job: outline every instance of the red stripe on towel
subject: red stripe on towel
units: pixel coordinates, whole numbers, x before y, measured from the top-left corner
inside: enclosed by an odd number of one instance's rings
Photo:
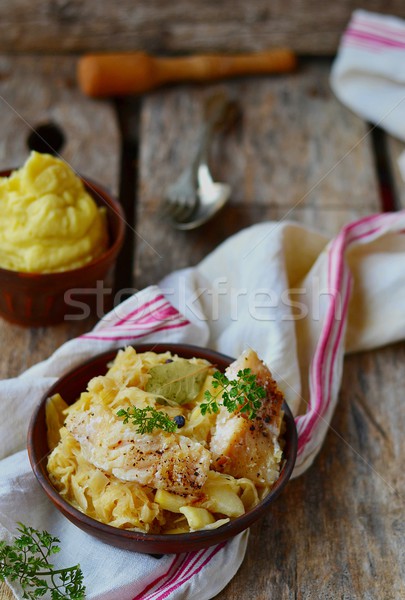
[[[385,22],[384,23],[378,22],[374,20],[368,20],[364,18],[354,17],[349,26],[355,28],[367,31],[371,33],[376,33],[387,34],[392,40],[393,36],[401,41],[405,41],[405,26],[397,25],[390,25]]]
[[[165,600],[169,595],[196,575],[213,559],[218,552],[224,548],[225,542],[216,546],[213,550],[210,548],[205,550],[200,558],[198,566],[190,573],[178,578],[177,582],[172,582],[174,583],[166,588],[168,589],[163,589],[161,594],[155,597],[153,600]],[[148,598],[144,600],[150,600]],[[197,562],[196,560],[194,564]]]
[[[147,308],[153,305],[157,302],[161,300],[165,300],[164,296],[161,294],[157,296],[152,300],[142,305],[115,323],[114,326],[118,326],[131,320],[133,316],[137,315],[140,311],[144,311]]]
[[[144,594],[150,590],[163,580],[171,577],[173,572],[176,568],[181,566],[186,558],[184,555],[180,562],[182,555],[175,555],[169,566],[168,570],[163,574],[159,576],[146,586],[138,595],[133,598],[133,600],[142,600],[146,597]],[[163,582],[160,584],[162,585],[165,583]]]
[[[332,400],[331,393],[337,357],[345,332],[351,288],[351,276],[344,260],[346,250],[354,243],[385,231],[390,223],[397,220],[398,215],[383,215],[379,214],[369,216],[346,226],[337,237],[329,249],[328,266],[328,288],[335,291],[327,310],[325,321],[310,370],[311,386],[311,392],[307,412],[303,415],[296,418],[297,427],[299,432],[298,452],[301,456],[312,438],[312,434],[326,413]],[[336,320],[336,292],[340,292],[343,296],[343,304],[341,318]],[[328,365],[327,358],[327,351],[331,352],[331,359]],[[377,220],[380,226],[374,226]]]
[[[345,31],[344,37],[345,39],[350,38],[369,42],[372,45],[385,47],[405,49],[405,41],[403,42],[377,34],[368,33],[351,27]]]
[[[190,552],[184,555],[184,559],[179,567],[176,571],[172,573],[169,579],[160,585],[147,596],[142,600],[155,600],[166,589],[177,581],[181,577],[189,572],[198,562],[206,550],[196,551]]]

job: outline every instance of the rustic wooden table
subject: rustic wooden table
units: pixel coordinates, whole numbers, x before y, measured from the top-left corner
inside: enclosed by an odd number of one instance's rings
[[[298,72],[288,76],[248,79],[202,87],[184,86],[161,90],[137,100],[98,102],[83,98],[74,84],[74,58],[35,56],[0,57],[0,108],[2,119],[0,169],[20,164],[26,159],[30,132],[41,124],[54,123],[63,131],[66,141],[60,152],[75,168],[118,192],[136,231],[130,232],[117,270],[117,288],[138,288],[154,283],[171,270],[196,263],[225,238],[244,227],[263,220],[289,219],[314,226],[331,235],[351,219],[381,210],[381,181],[389,182],[384,195],[386,207],[397,208],[405,204],[405,188],[396,171],[395,159],[403,146],[380,132],[370,132],[369,126],[338,103],[328,87],[329,60],[303,60]],[[402,396],[405,385],[405,343],[346,358],[340,401],[323,448],[309,472],[291,482],[268,516],[252,528],[244,565],[217,599],[324,599],[395,600],[405,597],[404,570],[404,444],[405,419]],[[216,143],[212,168],[219,179],[230,182],[234,191],[222,217],[193,232],[175,232],[155,215],[162,191],[187,162],[196,139],[204,98],[221,89],[239,101],[242,111],[240,122]],[[53,352],[61,343],[91,328],[95,319],[48,328],[28,330],[0,321],[1,377],[12,377]],[[0,600],[12,598],[6,586],[0,587]]]

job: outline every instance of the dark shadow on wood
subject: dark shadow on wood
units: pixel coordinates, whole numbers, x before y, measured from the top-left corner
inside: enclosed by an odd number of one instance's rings
[[[130,98],[132,99],[117,99],[115,103],[122,139],[121,148],[119,199],[125,212],[127,224],[125,241],[117,261],[115,276],[115,290],[116,304],[126,299],[134,292],[133,285],[133,268],[134,250],[136,243],[136,211],[138,176],[139,132],[140,99]]]
[[[388,151],[387,140],[385,132],[381,128],[370,125],[370,129],[373,152],[379,186],[381,209],[384,212],[392,212],[400,209],[400,204],[396,190],[394,177]]]

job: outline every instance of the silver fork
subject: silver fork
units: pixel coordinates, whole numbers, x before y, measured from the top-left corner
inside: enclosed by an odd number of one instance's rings
[[[176,181],[167,188],[162,205],[162,212],[163,216],[169,217],[173,223],[184,223],[190,220],[198,208],[200,201],[199,192],[199,174],[202,165],[207,170],[207,163],[209,150],[214,132],[227,122],[227,117],[228,113],[235,109],[235,103],[231,101],[225,96],[221,94],[212,98],[207,102],[206,111],[206,119],[200,133],[197,146],[194,157],[190,164],[184,170]]]

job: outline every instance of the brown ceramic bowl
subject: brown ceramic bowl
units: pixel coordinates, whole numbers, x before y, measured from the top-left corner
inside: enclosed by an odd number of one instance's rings
[[[289,480],[294,466],[297,449],[297,435],[294,419],[288,406],[284,404],[286,430],[285,433],[284,462],[279,478],[266,498],[251,511],[214,530],[200,531],[183,534],[149,534],[119,529],[99,522],[85,515],[64,500],[50,482],[46,466],[48,451],[45,416],[45,406],[47,398],[58,392],[68,404],[75,402],[91,378],[106,373],[108,364],[115,356],[117,351],[113,350],[95,357],[61,378],[48,391],[41,400],[31,419],[28,434],[28,454],[34,474],[48,497],[60,512],[81,529],[111,545],[133,551],[152,554],[179,553],[197,550],[219,543],[232,537],[244,530],[267,512]],[[143,344],[134,346],[138,352],[150,351],[161,352],[169,351],[185,358],[199,357],[214,363],[222,372],[234,359],[208,349],[182,344]]]
[[[109,282],[116,259],[124,239],[125,223],[124,214],[120,205],[108,192],[98,185],[88,180],[82,179],[86,189],[98,205],[106,207],[109,236],[109,247],[103,254],[85,266],[67,271],[51,273],[28,273],[8,270],[0,268],[0,315],[11,322],[26,326],[46,326],[62,322],[68,314],[72,319],[87,315],[96,306],[97,298],[95,292],[98,281]],[[9,176],[12,170],[0,172],[1,177]],[[108,296],[104,294],[103,298],[108,308]]]

